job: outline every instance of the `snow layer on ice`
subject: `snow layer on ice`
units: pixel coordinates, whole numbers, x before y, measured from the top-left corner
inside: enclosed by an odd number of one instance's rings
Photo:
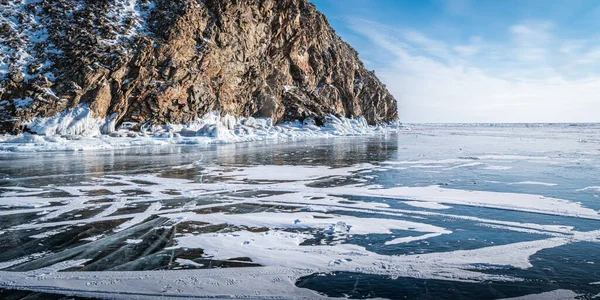
[[[540,182],[534,181],[523,181],[521,182],[512,183],[510,184],[521,185],[534,185],[551,186],[557,186],[557,184],[553,183]]]
[[[501,299],[504,300],[573,300],[578,299],[578,294],[572,291],[568,290],[558,289],[560,290],[555,290],[547,292],[536,294],[527,295],[519,297]]]
[[[327,177],[349,175],[353,172],[359,172],[361,168],[368,169],[374,167],[369,164],[356,165],[358,166],[339,168],[332,168],[324,166],[277,165],[250,166],[229,171],[225,175],[228,177],[232,177],[238,180],[267,181],[297,181],[312,180]]]
[[[415,207],[433,209],[447,209],[452,208],[449,206],[440,204],[435,202],[417,201],[405,201],[404,203]]]
[[[407,230],[419,232],[433,232],[441,234],[448,234],[452,232],[440,227],[427,224],[400,220],[396,220],[372,218],[360,218],[349,216],[338,216],[327,214],[311,212],[279,213],[267,212],[259,213],[235,214],[216,213],[205,215],[200,215],[192,213],[169,215],[162,215],[173,218],[180,218],[187,221],[193,221],[208,222],[214,224],[226,223],[232,225],[260,228],[260,227],[286,229],[317,229],[331,233],[336,232],[335,228],[336,224],[341,223],[347,224],[345,233],[362,235],[371,234],[389,234],[394,230]]]
[[[446,204],[469,205],[598,219],[597,212],[572,201],[525,194],[457,190],[437,186],[384,188],[372,185],[315,186],[322,174],[344,178],[360,177],[372,170],[383,171],[378,165],[360,164],[341,168],[286,166],[284,171],[292,174],[288,182],[272,175],[283,172],[278,166],[264,165],[231,168],[211,167],[205,169],[205,175],[221,179],[206,183],[174,178],[160,177],[154,174],[118,175],[95,178],[80,185],[4,189],[2,203],[16,204],[20,201],[44,205],[45,201],[59,202],[63,205],[28,208],[17,208],[0,211],[0,216],[30,212],[40,213],[38,221],[13,226],[5,230],[49,229],[48,235],[60,233],[60,226],[73,226],[101,221],[125,220],[110,236],[97,238],[90,243],[100,243],[104,239],[112,239],[135,226],[150,226],[147,220],[155,216],[169,221],[167,227],[185,223],[213,225],[228,224],[227,230],[203,233],[187,233],[176,236],[173,248],[203,248],[203,259],[225,260],[246,257],[263,267],[175,271],[91,272],[55,272],[86,262],[82,260],[66,260],[46,268],[28,272],[0,272],[0,287],[62,293],[83,296],[96,296],[110,292],[113,299],[126,299],[135,294],[147,299],[165,299],[181,297],[272,297],[286,295],[309,299],[321,297],[313,292],[294,286],[298,278],[315,273],[345,271],[389,276],[474,282],[489,281],[519,281],[524,279],[507,275],[489,274],[483,270],[507,267],[522,269],[532,268],[530,257],[540,251],[582,241],[600,243],[600,230],[585,232],[577,231],[571,226],[503,221],[445,213]],[[451,230],[427,223],[429,217],[472,221],[479,225],[510,231],[540,235],[540,239],[472,249],[419,254],[389,255],[380,254],[353,242],[353,236],[375,234],[384,236],[381,241],[382,247],[398,247],[402,244],[434,239],[445,234],[452,234]],[[55,217],[74,211],[98,207],[97,200],[107,200],[102,211],[86,219],[53,221]],[[228,212],[205,213],[201,210],[238,205],[267,206],[270,210],[241,212],[232,209]],[[383,197],[428,210],[400,209],[381,202],[361,201],[360,197]],[[124,197],[128,204],[143,203],[149,204],[143,211],[121,214],[113,214],[125,205]],[[181,207],[171,207],[162,204],[183,198],[190,201]],[[190,200],[220,193],[224,195],[205,203]],[[48,191],[63,191],[69,196],[42,198]],[[1,265],[7,268],[31,260],[25,257]],[[100,188],[110,191],[111,195],[95,195],[88,193]],[[195,262],[178,259],[178,263],[191,267],[201,267]],[[260,197],[246,196],[235,191],[255,191]],[[140,240],[123,237],[123,243],[135,243]],[[134,188],[140,195],[127,194]],[[318,241],[321,236],[328,236],[329,240]]]
[[[439,186],[415,187],[374,188],[370,189],[356,186],[346,186],[329,188],[330,193],[368,196],[414,200],[450,204],[456,204],[525,211],[557,215],[574,216],[585,217],[593,219],[600,219],[598,212],[592,209],[583,207],[581,203],[560,199],[530,194],[526,194],[480,191],[471,191],[443,188]]]

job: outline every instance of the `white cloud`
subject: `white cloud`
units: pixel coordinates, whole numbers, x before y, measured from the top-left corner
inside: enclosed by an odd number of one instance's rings
[[[575,69],[574,65],[586,59],[597,64],[600,59],[600,48],[587,49],[576,45],[559,47],[560,41],[553,37],[553,24],[527,22],[507,28],[511,41],[496,44],[486,43],[479,37],[471,38],[471,43],[466,45],[454,45],[432,39],[417,31],[396,29],[372,22],[359,21],[350,23],[350,28],[369,39],[373,45],[388,52],[394,59],[377,69],[377,74],[399,101],[400,116],[404,122],[599,122],[600,116],[600,75],[593,74],[582,79],[570,78],[565,70]],[[579,58],[579,62],[570,58],[575,55]]]
[[[547,58],[547,50],[552,38],[551,31],[553,27],[552,23],[544,22],[527,22],[529,23],[515,25],[509,28],[510,30],[515,47],[513,52],[516,58],[525,62],[532,62],[537,63]]]
[[[473,45],[457,45],[459,46],[454,46],[453,49],[462,56],[471,56],[476,54],[481,51],[481,47]]]
[[[471,4],[471,0],[441,0],[447,13],[451,15],[457,16],[461,16],[467,13],[470,8]]]

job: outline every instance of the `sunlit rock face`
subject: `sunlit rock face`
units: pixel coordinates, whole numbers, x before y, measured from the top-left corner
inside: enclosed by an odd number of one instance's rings
[[[82,104],[88,104],[96,117],[114,120],[117,126],[124,122],[144,124],[187,123],[213,111],[239,117],[270,117],[275,122],[313,118],[318,125],[326,114],[348,117],[364,116],[370,125],[397,119],[397,104],[394,98],[372,72],[365,69],[355,50],[338,37],[323,15],[306,0],[260,0],[237,1],[209,0],[107,0],[97,1],[75,0],[0,1],[0,130],[5,133],[26,130],[26,122],[35,117],[49,117]]]

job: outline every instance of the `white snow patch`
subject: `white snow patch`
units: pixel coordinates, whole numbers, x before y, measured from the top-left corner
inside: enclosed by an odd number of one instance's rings
[[[538,182],[534,181],[523,181],[521,182],[511,183],[509,184],[516,185],[534,185],[551,186],[557,186],[557,184],[553,183]]]
[[[105,297],[109,293],[111,299],[127,300],[132,298],[141,299],[181,299],[230,298],[234,295],[240,298],[260,298],[269,299],[280,298],[284,295],[297,299],[324,299],[327,298],[313,291],[296,287],[295,283],[298,278],[312,274],[313,270],[269,267],[259,268],[235,268],[188,270],[178,270],[119,272],[108,271],[98,272],[71,272],[49,273],[42,277],[36,276],[29,272],[0,272],[0,286],[7,288],[20,289],[52,293],[62,293],[70,296],[93,297]]]
[[[144,240],[140,239],[127,239],[125,242],[125,243],[130,244],[138,244],[142,242]]]
[[[386,241],[384,245],[392,245],[396,244],[407,243],[415,241],[424,240],[430,238],[436,237],[441,235],[441,233],[429,233],[431,234],[427,234],[419,236],[412,236],[397,238],[390,241]]]
[[[391,234],[393,230],[407,230],[419,232],[432,232],[442,234],[448,234],[452,232],[440,227],[432,225],[401,220],[370,218],[361,218],[350,216],[339,216],[315,212],[276,213],[274,212],[262,212],[258,213],[236,214],[214,213],[210,214],[178,213],[177,216],[183,218],[187,221],[192,221],[207,222],[213,224],[220,224],[225,223],[230,225],[243,226],[257,228],[300,229],[319,229],[320,231],[332,233],[343,231],[336,228],[339,222],[346,224],[346,233],[362,235],[371,234]],[[175,215],[166,214],[165,217],[175,217]]]
[[[509,298],[505,298],[501,300],[573,300],[577,299],[580,295],[570,290],[559,289],[551,291],[537,294],[532,294],[519,297]]]
[[[178,258],[174,261],[177,263],[181,265],[189,266],[194,267],[204,267],[204,264],[194,262],[194,261],[187,259]]]
[[[87,105],[81,105],[70,110],[64,111],[55,116],[46,118],[36,118],[24,124],[30,131],[37,134],[51,137],[56,136],[81,136],[88,137],[101,135],[100,128],[104,123],[103,119],[92,117],[92,112]],[[26,138],[31,137],[31,135],[26,134],[22,136],[26,139],[25,140],[17,141],[27,143]],[[38,139],[36,142],[34,138],[34,143],[43,141]]]
[[[271,165],[253,166],[245,167],[224,173],[228,177],[232,177],[238,180],[269,181],[303,181],[335,176],[344,176],[351,175],[351,173],[357,172],[361,169],[366,169],[374,167],[369,164],[363,164],[351,167],[333,168],[322,166],[306,166],[284,165]],[[215,172],[216,168],[207,170],[211,172]]]
[[[546,197],[538,195],[481,191],[472,191],[443,188],[439,186],[415,187],[373,188],[370,189],[363,186],[346,186],[342,187],[337,187],[327,188],[328,192],[332,194],[370,196],[423,201],[450,204],[459,204],[463,205],[476,206],[533,212],[557,215],[574,216],[584,217],[594,219],[600,219],[599,213],[592,209],[583,207],[580,203],[561,199]]]
[[[452,208],[449,206],[440,204],[440,203],[433,202],[419,201],[405,201],[404,203],[414,207],[424,208],[431,209],[447,209]]]

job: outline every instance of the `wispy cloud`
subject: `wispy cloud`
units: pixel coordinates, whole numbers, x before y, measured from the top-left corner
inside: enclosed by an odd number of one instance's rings
[[[377,73],[399,101],[400,114],[405,122],[585,122],[600,121],[600,76],[595,69],[600,66],[600,45],[591,47],[595,40],[580,40],[570,43],[555,36],[556,26],[550,22],[536,21],[524,21],[505,28],[506,40],[490,42],[479,36],[472,36],[467,43],[452,44],[451,42],[432,38],[414,29],[396,28],[368,20],[357,18],[346,18],[347,26],[356,33],[369,40],[371,44],[385,52],[393,59],[383,62],[371,62],[378,64]]]
[[[515,48],[512,51],[517,59],[523,62],[529,62],[538,63],[547,59],[549,48],[553,38],[550,31],[553,27],[552,23],[542,22],[532,23],[530,22],[525,24],[518,24],[510,27],[510,30]]]
[[[460,16],[466,14],[469,10],[471,6],[471,1],[469,0],[440,0],[440,1],[443,5],[447,13],[451,15]]]

